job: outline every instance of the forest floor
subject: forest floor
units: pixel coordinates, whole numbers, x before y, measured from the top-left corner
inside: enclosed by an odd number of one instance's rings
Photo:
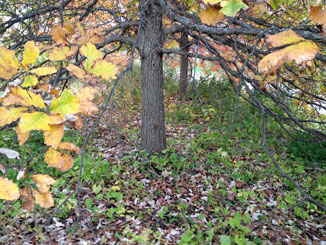
[[[179,103],[172,97],[166,100],[166,129],[168,148],[160,155],[149,156],[146,152],[138,151],[141,118],[140,111],[132,106],[126,107],[119,104],[105,115],[91,140],[84,157],[83,182],[80,190],[81,210],[77,208],[77,194],[73,195],[48,224],[44,226],[48,218],[65,198],[76,189],[80,159],[76,158],[74,168],[62,174],[53,170],[52,176],[56,176],[57,181],[52,188],[55,198],[56,207],[52,209],[37,208],[30,212],[22,212],[20,203],[0,203],[1,215],[0,243],[16,244],[106,244],[234,244],[326,244],[326,215],[314,205],[305,201],[295,187],[279,175],[267,155],[260,146],[261,134],[260,114],[251,106],[240,101],[234,106],[218,100],[215,105],[190,101]],[[326,201],[326,168],[324,163],[317,163],[298,156],[300,152],[284,135],[274,121],[269,124],[271,131],[267,140],[274,157],[288,174],[294,178],[308,193],[321,202]],[[77,134],[70,130],[65,136],[81,146],[87,132]],[[9,144],[11,132],[1,132],[1,137],[6,136],[1,144]],[[85,125],[90,127],[95,118],[91,118],[85,121]],[[36,134],[35,139],[35,151],[39,148]],[[48,167],[38,171],[49,171]]]

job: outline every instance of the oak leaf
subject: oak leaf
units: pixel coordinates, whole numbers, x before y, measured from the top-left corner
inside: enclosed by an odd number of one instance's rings
[[[240,0],[229,0],[227,1],[222,1],[221,4],[222,8],[220,11],[220,13],[222,13],[226,15],[226,16],[230,16],[234,17],[242,8],[244,10],[248,8],[249,7]]]
[[[301,41],[305,40],[304,39],[293,31],[291,30],[287,30],[289,31],[284,31],[273,35],[269,35],[267,39],[267,43],[271,45],[273,47],[277,47],[282,46],[288,44],[295,43]]]
[[[45,163],[46,161],[50,167],[54,167],[61,171],[66,171],[73,167],[73,158],[68,154],[64,154],[58,151],[57,151],[50,147],[45,154],[44,159]]]
[[[76,96],[74,96],[72,92],[68,90],[64,90],[59,98],[54,98],[50,106],[50,111],[51,113],[60,114],[64,119],[65,115],[66,114],[73,114],[77,113],[80,106],[79,103],[79,101]]]
[[[35,68],[37,69],[30,70],[30,72],[36,74],[38,76],[44,76],[53,74],[57,72],[57,69],[54,67],[42,67],[38,68]]]
[[[7,94],[3,100],[3,104],[4,106],[13,105],[19,105],[28,107],[33,106],[45,109],[45,105],[43,100],[40,94],[36,94],[30,91],[28,92],[20,87],[14,88],[16,87],[12,87],[9,94]]]
[[[52,28],[51,33],[52,39],[58,44],[62,44],[67,45],[69,44],[66,38],[66,29],[65,31],[64,27],[58,26],[54,26],[56,27]]]
[[[21,107],[17,108],[10,108],[8,109],[4,107],[0,107],[0,127],[11,123],[19,119],[22,113],[28,109],[26,108]]]
[[[32,64],[36,61],[39,56],[40,52],[39,48],[35,45],[34,41],[29,41],[25,44],[24,49],[24,54],[22,64],[24,68],[27,68],[28,65]]]
[[[90,72],[99,77],[99,76],[106,80],[112,79],[116,79],[117,67],[113,64],[104,60],[102,60],[100,61],[95,63],[94,67],[90,70]]]
[[[37,77],[36,77],[32,75],[27,75],[29,76],[26,76],[22,85],[20,86],[25,87],[34,87],[39,82]]]
[[[50,185],[54,184],[56,181],[50,176],[46,174],[36,174],[29,177],[31,177],[31,178],[35,183],[38,188],[38,189],[41,193],[45,193],[49,191],[50,187]]]
[[[19,198],[20,196],[19,189],[17,184],[13,183],[13,181],[3,177],[0,177],[0,199],[9,200],[15,200]]]
[[[93,103],[90,101],[94,99],[94,96],[97,91],[95,88],[91,87],[85,87],[83,88],[78,90],[77,94],[76,95],[78,99],[80,104],[79,111],[81,114],[89,116],[94,114],[94,113],[98,112],[98,110],[97,106]]]
[[[83,80],[86,78],[86,74],[85,71],[80,68],[79,67],[72,64],[69,64],[67,67],[67,69],[72,75],[76,76],[81,79]]]
[[[15,57],[15,52],[4,47],[0,47],[0,78],[5,79],[9,79],[18,72],[18,68],[20,67],[20,64],[16,56]]]
[[[34,200],[33,196],[31,192],[31,189],[27,187],[23,187],[25,188],[20,189],[20,195],[23,199],[22,208],[24,211],[32,211],[34,208]]]
[[[41,193],[40,191],[36,190],[33,189],[33,193],[35,198],[35,202],[41,207],[45,208],[49,208],[53,206],[54,206],[54,201],[50,192]]]
[[[60,125],[50,125],[50,130],[47,130],[43,131],[44,139],[44,143],[47,145],[52,146],[52,148],[56,149],[59,145],[63,137],[64,133],[64,128],[63,124],[58,124]]]
[[[58,148],[61,150],[66,150],[71,152],[75,152],[77,154],[81,153],[80,152],[80,148],[72,143],[70,142],[61,142]]]
[[[24,144],[28,139],[30,134],[30,131],[22,132],[19,125],[16,127],[16,131],[19,143],[20,146]]]
[[[326,9],[325,9],[321,6],[310,6],[310,11],[309,15],[310,19],[316,22],[317,23],[322,25],[326,25]]]
[[[204,9],[204,10],[200,12],[199,16],[202,22],[203,23],[207,25],[216,25],[219,21],[223,20],[224,16],[224,14],[219,12],[219,9],[213,6],[209,6]]]
[[[84,67],[87,72],[91,67],[93,65],[93,61],[100,59],[104,57],[104,53],[98,50],[97,49],[95,45],[89,42],[87,43],[80,48],[80,53],[86,57],[87,58],[84,63]]]
[[[50,117],[45,113],[41,112],[33,112],[31,113],[23,113],[21,117],[19,125],[21,132],[25,133],[25,132],[33,130],[50,130],[50,126],[49,125],[50,121]]]

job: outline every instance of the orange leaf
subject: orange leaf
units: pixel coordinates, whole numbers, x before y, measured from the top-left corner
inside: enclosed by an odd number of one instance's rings
[[[322,8],[324,7],[318,6],[310,6],[310,12],[309,16],[311,20],[315,21],[317,23],[324,25],[326,24],[326,10]]]
[[[40,191],[36,190],[33,189],[33,193],[35,198],[35,202],[41,206],[39,207],[49,208],[53,206],[54,206],[54,201],[50,192],[42,193]]]
[[[32,211],[34,208],[34,199],[31,192],[31,189],[27,187],[23,187],[25,188],[20,189],[20,195],[24,200],[22,204],[22,209],[26,211]]]
[[[41,193],[45,193],[49,191],[50,187],[50,185],[54,184],[56,182],[51,176],[44,174],[35,174],[37,175],[32,175],[31,177],[37,186],[39,190]]]
[[[67,66],[67,70],[73,75],[76,76],[81,79],[84,80],[86,76],[86,75],[85,71],[80,68],[79,67],[72,64],[70,64]]]
[[[267,43],[274,47],[278,47],[281,46],[288,44],[295,43],[301,41],[305,40],[304,39],[293,31],[291,30],[287,30],[289,31],[284,31],[277,34],[271,35],[269,35],[267,39]]]
[[[48,125],[50,126],[50,130],[43,131],[44,139],[44,143],[47,145],[51,146],[55,149],[58,147],[61,141],[64,134],[64,128],[63,124],[58,124],[60,125]]]
[[[19,125],[16,127],[16,131],[18,138],[19,144],[20,146],[24,144],[28,139],[29,137],[30,131],[22,132]]]
[[[224,16],[224,14],[220,13],[218,8],[217,8],[213,6],[209,6],[204,9],[204,10],[200,12],[199,16],[201,20],[204,24],[211,25],[216,25],[219,21],[223,20]]]
[[[71,169],[69,168],[73,167],[73,158],[68,154],[64,154],[55,150],[54,149],[50,147],[47,151],[44,157],[44,161],[47,162],[50,167],[54,167],[61,171],[65,171]]]
[[[67,40],[65,34],[66,36],[66,31],[63,27],[59,26],[54,26],[56,27],[52,28],[51,32],[52,38],[57,44],[62,44],[67,45],[69,44]]]
[[[66,150],[71,152],[75,152],[77,154],[81,153],[80,152],[80,148],[72,143],[68,142],[61,142],[59,146],[59,149],[62,150]]]

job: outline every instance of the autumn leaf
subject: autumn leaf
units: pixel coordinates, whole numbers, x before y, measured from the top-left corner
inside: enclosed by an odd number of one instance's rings
[[[202,22],[203,23],[209,25],[215,25],[224,18],[224,14],[220,13],[218,8],[217,8],[213,6],[209,6],[204,9],[204,10],[200,12],[199,16]]]
[[[34,208],[34,199],[31,192],[31,189],[27,187],[23,187],[25,188],[20,189],[20,196],[23,198],[22,209],[26,211],[32,211]]]
[[[74,25],[70,23],[65,23],[63,27],[66,32],[68,35],[69,36],[70,36],[75,33],[75,29],[76,29],[75,25]]]
[[[24,54],[22,64],[24,68],[27,68],[28,65],[32,64],[36,61],[39,56],[40,52],[39,48],[35,45],[34,41],[29,41],[25,44],[24,49]]]
[[[220,13],[222,13],[226,15],[226,16],[230,16],[234,17],[242,8],[244,10],[248,8],[249,7],[240,0],[230,0],[228,1],[222,1],[221,4],[222,8],[220,11]]]
[[[65,115],[66,114],[73,114],[77,113],[80,106],[79,107],[79,102],[77,98],[73,95],[71,91],[67,90],[64,90],[59,98],[54,98],[50,106],[50,112],[53,113],[59,113],[64,119]]]
[[[267,39],[267,43],[271,45],[273,47],[277,47],[282,46],[288,44],[295,43],[301,41],[305,40],[304,39],[293,31],[292,30],[288,30],[288,31],[281,32],[277,34],[271,35],[269,35]]]
[[[36,74],[38,76],[44,76],[53,74],[57,72],[57,69],[54,67],[42,67],[38,68],[35,68],[37,69],[30,70],[30,72]]]
[[[59,114],[51,114],[50,117],[50,125],[56,125],[61,124],[65,121],[64,120]]]
[[[66,45],[69,44],[66,38],[66,29],[65,31],[64,27],[58,26],[54,26],[56,27],[52,28],[51,33],[52,39],[58,44],[62,44]]]
[[[58,148],[61,150],[66,150],[71,152],[75,152],[77,154],[81,153],[80,152],[80,148],[72,143],[70,142],[61,142]]]
[[[54,201],[50,192],[42,193],[40,191],[36,190],[33,189],[33,193],[35,198],[35,202],[41,207],[45,208],[49,208],[53,206],[54,206]]]
[[[0,127],[11,123],[19,119],[22,113],[28,109],[26,108],[21,107],[17,108],[10,108],[8,109],[4,107],[0,107]]]
[[[310,11],[309,15],[310,19],[314,21],[319,24],[324,25],[326,24],[326,9],[325,9],[321,6],[310,6]]]
[[[43,131],[44,139],[44,143],[47,145],[51,146],[55,149],[58,147],[61,141],[64,134],[64,128],[63,124],[58,124],[60,125],[50,125],[50,130]]]
[[[202,1],[206,4],[215,5],[223,1],[221,0],[204,0]]]
[[[74,129],[78,130],[82,128],[83,126],[83,122],[80,116],[77,116],[77,119],[73,121],[68,120],[68,121],[74,128]]]
[[[84,55],[87,58],[85,62],[84,63],[84,67],[87,72],[91,67],[93,65],[93,61],[103,58],[104,54],[104,53],[98,50],[97,49],[94,44],[90,43],[86,43],[86,45],[83,45],[80,49],[80,53]]]
[[[38,188],[38,189],[41,193],[45,193],[49,191],[50,187],[50,185],[54,184],[56,181],[50,176],[46,174],[36,174],[29,177],[31,177],[31,178],[35,183]]]
[[[97,76],[99,76],[106,80],[113,79],[115,79],[116,78],[117,68],[115,65],[109,62],[107,62],[104,60],[97,62],[94,66],[90,71],[92,73]]]
[[[67,67],[67,69],[72,75],[76,76],[81,79],[83,80],[86,78],[86,74],[85,71],[80,68],[79,67],[72,64],[69,64]]]
[[[73,158],[68,154],[64,154],[58,151],[57,151],[50,147],[47,151],[44,157],[44,161],[47,162],[50,167],[54,167],[61,171],[66,171],[73,167]]]
[[[25,133],[26,132],[32,130],[50,130],[50,126],[49,125],[50,121],[50,117],[45,113],[41,112],[33,112],[31,113],[23,113],[21,117],[19,125],[21,132]]]
[[[314,59],[319,50],[317,45],[310,41],[305,41],[288,47],[277,51],[270,54],[266,56],[259,62],[258,67],[259,72],[264,73],[267,75],[272,73],[276,71],[279,67],[288,62],[295,61],[298,65],[304,62],[310,61]]]
[[[18,60],[15,55],[15,52],[4,47],[0,47],[0,78],[5,79],[9,79],[18,72],[18,68],[20,67],[20,64]]]
[[[19,143],[20,146],[24,144],[28,139],[29,137],[30,131],[22,132],[19,125],[16,127],[16,131]]]
[[[19,189],[17,184],[13,183],[13,181],[3,177],[0,177],[0,199],[9,200],[15,200],[19,198],[20,196]]]
[[[40,94],[36,94],[32,92],[28,92],[20,87],[14,87],[10,88],[10,93],[6,95],[6,96],[3,100],[3,105],[7,106],[10,105],[19,105],[28,107],[33,106],[45,109],[45,105],[43,100]]]
[[[32,75],[27,75],[29,76],[26,76],[22,85],[20,86],[25,87],[33,87],[39,82],[37,77],[36,77]]]
[[[53,49],[49,56],[49,59],[52,61],[57,61],[64,60],[68,57],[76,53],[78,49],[77,45],[71,48],[70,48],[66,46],[62,47],[61,47]]]

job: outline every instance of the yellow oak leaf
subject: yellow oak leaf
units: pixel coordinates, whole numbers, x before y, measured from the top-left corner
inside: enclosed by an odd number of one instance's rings
[[[64,120],[59,114],[51,114],[50,117],[50,125],[56,125],[61,124],[65,121]]]
[[[259,62],[258,66],[258,70],[266,75],[270,74],[274,72],[282,65],[288,62],[295,61],[298,65],[304,62],[310,61],[314,59],[319,50],[317,45],[313,42],[309,41],[305,41],[282,49],[272,53],[266,56]]]
[[[106,80],[113,79],[117,78],[116,77],[116,74],[118,71],[117,67],[113,64],[104,60],[102,60],[100,61],[95,63],[94,67],[90,70],[90,72],[99,77],[99,76]]]
[[[74,114],[78,112],[79,106],[79,101],[76,96],[74,96],[72,92],[68,90],[64,90],[59,98],[54,98],[50,106],[50,111],[51,113],[60,114],[64,119],[65,115],[66,114]]]
[[[13,183],[13,181],[3,177],[0,177],[0,199],[9,200],[15,200],[19,198],[20,196],[19,189],[17,184]]]
[[[30,131],[22,132],[19,125],[16,127],[16,131],[19,143],[20,146],[24,144],[28,139],[29,137]]]
[[[80,53],[86,57],[87,58],[85,62],[84,63],[84,67],[87,72],[91,67],[93,65],[93,61],[100,59],[104,57],[104,53],[98,50],[97,49],[94,44],[90,43],[87,43],[80,48]]]
[[[39,67],[41,68],[37,68],[30,71],[32,73],[36,74],[38,76],[44,76],[53,74],[57,72],[57,69],[54,67]]]
[[[50,117],[45,113],[41,112],[34,112],[30,113],[22,113],[20,121],[19,126],[22,133],[33,130],[50,130],[50,126],[49,125],[50,121]]]
[[[41,207],[45,208],[49,208],[53,206],[54,206],[54,201],[50,192],[42,193],[40,191],[36,190],[33,189],[33,193],[35,198],[35,202]]]
[[[50,176],[46,174],[36,174],[29,177],[31,177],[31,178],[35,183],[38,188],[38,189],[41,193],[45,193],[49,191],[50,187],[50,185],[54,184],[56,181]]]
[[[33,105],[33,106],[45,109],[45,105],[43,100],[39,93],[37,95],[30,91],[29,92],[25,90],[20,87],[13,87],[9,89],[11,90],[10,91],[3,100],[3,105],[7,106],[10,105],[19,105],[29,107]]]
[[[23,198],[22,209],[26,211],[32,211],[34,208],[34,199],[31,192],[31,189],[27,187],[23,187],[25,188],[20,189],[20,196]]]
[[[16,56],[15,57],[15,52],[4,47],[0,47],[0,78],[5,79],[9,79],[18,72],[18,68],[20,67],[20,64]]]
[[[267,39],[267,43],[271,45],[273,47],[277,47],[282,46],[288,44],[295,43],[301,41],[305,40],[304,39],[293,31],[291,30],[287,30],[289,31],[284,31],[273,35],[269,35]]]
[[[66,33],[70,36],[75,33],[75,29],[76,29],[75,25],[74,25],[70,23],[65,23],[67,24],[64,24],[63,28],[65,29]]]
[[[67,55],[68,50],[69,52],[69,47],[65,46],[57,48],[56,48],[52,50],[52,51],[49,55],[49,60],[54,61],[58,61],[66,59]]]
[[[85,71],[80,68],[79,67],[72,64],[69,64],[67,67],[67,69],[72,75],[76,76],[81,79],[83,80],[86,78],[86,74]]]
[[[70,142],[61,142],[58,148],[61,150],[66,150],[71,152],[75,152],[77,154],[81,153],[80,152],[80,148],[72,143]]]
[[[40,52],[39,48],[35,45],[34,41],[29,41],[25,44],[24,49],[24,54],[22,64],[24,68],[27,68],[28,65],[32,64],[36,61],[39,56]]]
[[[204,0],[202,1],[206,4],[214,5],[219,3],[223,1],[221,0]]]
[[[19,119],[22,113],[28,109],[26,108],[21,107],[19,108],[10,108],[8,109],[4,107],[0,107],[0,127],[11,123]]]
[[[27,75],[29,76],[26,76],[22,85],[20,86],[25,87],[34,87],[39,82],[37,77],[36,77],[32,75]]]
[[[52,39],[58,44],[62,44],[66,45],[69,44],[66,38],[66,31],[64,27],[58,26],[56,26],[52,28],[51,33]]]
[[[58,151],[57,151],[50,147],[47,151],[44,156],[44,161],[47,162],[50,167],[54,167],[61,171],[66,171],[73,167],[73,158],[68,154],[64,154]]]
[[[50,130],[43,131],[44,139],[44,143],[47,145],[51,146],[55,149],[58,147],[61,141],[64,134],[64,128],[63,124],[58,124],[60,125],[50,125]]]
[[[203,23],[209,25],[216,25],[219,21],[223,20],[224,16],[224,14],[220,13],[218,8],[217,8],[213,6],[209,6],[204,9],[204,10],[200,12],[199,16],[202,22]]]

